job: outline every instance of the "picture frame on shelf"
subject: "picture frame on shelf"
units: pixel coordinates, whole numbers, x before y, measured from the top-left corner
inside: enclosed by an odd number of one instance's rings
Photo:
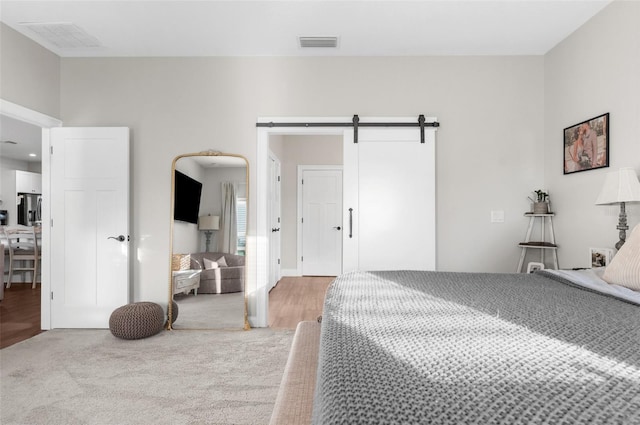
[[[564,175],[578,172],[601,168],[609,167],[609,133],[610,121],[609,112],[565,128],[563,132],[564,153],[563,170]]]
[[[610,262],[613,256],[613,250],[605,248],[589,248],[590,262],[590,268],[606,267]]]
[[[527,273],[533,273],[536,271],[540,270],[544,270],[545,268],[544,264],[539,262],[529,262],[527,266]]]

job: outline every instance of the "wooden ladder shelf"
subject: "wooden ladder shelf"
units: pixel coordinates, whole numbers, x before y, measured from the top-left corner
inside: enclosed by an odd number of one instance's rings
[[[544,265],[545,252],[550,250],[553,258],[553,264],[555,269],[559,268],[558,263],[557,250],[558,246],[556,245],[553,222],[554,213],[541,214],[528,212],[524,215],[530,218],[529,224],[524,242],[519,243],[518,245],[522,250],[517,270],[518,273],[521,273],[523,268],[526,255],[528,249],[536,249],[540,250],[541,261]],[[541,235],[541,241],[532,241],[531,237],[534,225],[536,219],[540,219]],[[545,223],[548,219],[549,227],[549,242],[546,242]]]

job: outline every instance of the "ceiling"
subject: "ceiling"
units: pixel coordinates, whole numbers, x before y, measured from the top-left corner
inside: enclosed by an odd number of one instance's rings
[[[11,118],[4,115],[0,115],[0,157],[16,160],[31,162],[41,162],[41,149],[42,131],[40,127]]]
[[[425,55],[543,55],[606,6],[612,0],[473,0],[353,1],[331,0],[318,1],[302,0],[276,1],[271,0],[199,1],[98,1],[94,0],[56,1],[4,1],[0,2],[0,20],[11,27],[62,57],[199,56],[402,56]],[[40,35],[44,23],[64,24],[76,32],[67,38],[76,47],[58,47]],[[338,48],[299,48],[299,36],[338,36]]]

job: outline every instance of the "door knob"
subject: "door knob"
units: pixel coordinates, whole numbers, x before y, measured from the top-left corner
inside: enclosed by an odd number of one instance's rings
[[[126,240],[124,239],[126,239],[124,235],[120,235],[116,237],[110,236],[112,237],[108,237],[108,239],[112,239],[122,242]]]
[[[332,227],[337,230],[341,230],[341,226],[335,226],[337,227]]]

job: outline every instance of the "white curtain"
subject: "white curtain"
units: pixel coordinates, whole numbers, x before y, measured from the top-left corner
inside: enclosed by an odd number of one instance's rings
[[[222,182],[222,206],[220,243],[219,250],[220,252],[236,254],[237,249],[237,227],[236,204],[236,194],[234,182]]]

